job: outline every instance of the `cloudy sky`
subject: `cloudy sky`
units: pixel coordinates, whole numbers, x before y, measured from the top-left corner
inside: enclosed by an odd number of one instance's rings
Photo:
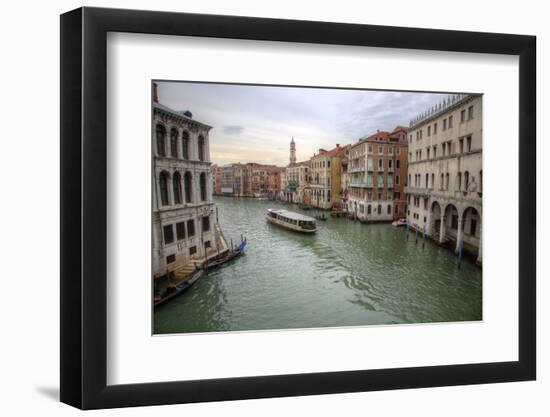
[[[443,94],[355,90],[233,85],[175,82],[158,82],[159,102],[175,110],[191,110],[193,118],[214,127],[210,133],[211,162],[222,165],[237,162],[259,162],[283,166],[289,163],[289,142],[293,136],[296,143],[298,161],[308,159],[320,148],[331,149],[337,144],[344,145],[354,143],[361,137],[374,133],[378,130],[391,130],[398,125],[408,126],[409,120],[447,97]]]

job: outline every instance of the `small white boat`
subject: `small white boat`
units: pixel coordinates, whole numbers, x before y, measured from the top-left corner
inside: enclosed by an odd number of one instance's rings
[[[404,218],[402,218],[397,220],[393,222],[392,221],[392,225],[397,227],[406,226],[407,222],[408,221]]]
[[[316,225],[316,221],[314,218],[290,211],[281,209],[268,209],[266,216],[266,218],[270,223],[278,225],[294,231],[305,233],[313,233],[317,230]]]

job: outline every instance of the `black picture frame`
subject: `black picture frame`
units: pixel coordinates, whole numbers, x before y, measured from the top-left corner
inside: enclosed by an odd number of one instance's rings
[[[61,15],[61,292],[61,401],[81,409],[90,409],[290,396],[534,380],[536,376],[536,65],[536,38],[532,36],[334,23],[162,12],[93,8],[84,7]],[[298,374],[118,385],[107,386],[107,250],[107,96],[106,49],[108,32],[120,32],[328,44],[514,55],[519,56],[519,277],[519,361],[505,362]]]

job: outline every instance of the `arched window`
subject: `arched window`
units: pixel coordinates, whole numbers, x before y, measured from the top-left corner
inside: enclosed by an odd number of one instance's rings
[[[178,146],[177,141],[178,143],[178,132],[176,128],[172,128],[170,132],[170,153],[172,157],[176,157],[178,156],[178,152],[177,150]]]
[[[174,204],[182,204],[182,200],[181,181],[181,175],[177,171],[173,176],[173,188]]]
[[[387,207],[387,213],[388,215],[391,214],[392,208],[391,204],[390,206],[389,204]]]
[[[372,208],[370,204],[367,206],[367,214],[368,214],[370,215],[372,211]]]
[[[201,201],[206,201],[207,199],[207,186],[206,175],[205,173],[201,173],[200,176],[200,191]]]
[[[467,192],[469,188],[469,172],[467,171],[465,171],[464,176],[464,191],[466,191]]]
[[[456,187],[456,191],[460,191],[462,188],[462,173],[460,172],[458,172],[457,179]]]
[[[446,177],[445,189],[448,190],[450,177],[449,172],[448,174],[447,172]]]
[[[444,188],[444,175],[445,174],[441,173],[440,178],[440,189],[443,190]]]
[[[182,158],[188,160],[189,158],[189,134],[187,131],[183,131],[182,136]]]
[[[428,188],[429,188],[429,175],[427,172],[425,175],[425,187]]]
[[[378,214],[381,214],[382,212],[382,206],[379,204],[378,203],[377,210]]]
[[[184,176],[184,180],[185,198],[186,203],[192,203],[192,176],[191,172],[187,171]]]
[[[198,156],[200,161],[205,161],[205,140],[203,136],[201,134],[198,139]]]
[[[156,128],[156,138],[157,152],[158,156],[165,156],[165,142],[166,130],[163,125],[159,124],[158,124]]]
[[[165,171],[164,171],[160,173],[159,182],[160,193],[161,201],[161,205],[164,206],[170,205],[169,204],[168,183],[169,179],[169,174]]]
[[[435,176],[432,172],[431,177],[431,188],[435,188]]]

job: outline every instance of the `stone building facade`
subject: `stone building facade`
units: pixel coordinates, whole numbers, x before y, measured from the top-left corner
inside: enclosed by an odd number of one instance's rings
[[[348,152],[348,173],[349,179],[347,195],[348,213],[354,218],[364,221],[390,221],[406,216],[406,197],[404,193],[404,184],[406,180],[407,164],[407,129],[399,126],[392,132],[380,131],[367,137],[362,138],[356,143],[351,146]]]
[[[304,197],[309,203],[313,207],[330,210],[333,206],[341,203],[343,197],[341,176],[342,174],[342,162],[350,145],[341,147],[338,143],[335,148],[329,151],[322,149],[310,159],[309,163],[310,167],[309,184],[306,194]]]
[[[212,169],[213,191],[214,195],[221,195],[222,193],[222,172],[221,167],[215,164],[211,166],[213,167],[212,168]]]
[[[308,186],[309,182],[309,161],[296,162],[296,145],[293,137],[290,143],[290,162],[288,166],[283,169],[283,173],[281,179],[281,197],[283,201],[290,203],[304,204],[305,202],[304,196],[305,190]]]
[[[153,153],[152,186],[153,202],[152,206],[153,250],[153,275],[155,279],[168,278],[180,268],[201,260],[208,254],[218,251],[223,238],[216,222],[215,208],[212,197],[213,193],[213,183],[209,147],[209,133],[212,127],[194,119],[189,111],[176,111],[161,104],[157,101],[153,101],[152,144]]]
[[[454,95],[448,97],[445,101],[423,113],[411,122],[408,134],[409,140],[409,177],[406,191],[408,195],[408,221],[411,226],[426,231],[427,234],[440,242],[453,245],[456,252],[461,247],[477,256],[477,260],[480,264],[482,260],[481,238],[482,234],[482,192],[483,188],[482,157],[482,97],[478,95]]]

